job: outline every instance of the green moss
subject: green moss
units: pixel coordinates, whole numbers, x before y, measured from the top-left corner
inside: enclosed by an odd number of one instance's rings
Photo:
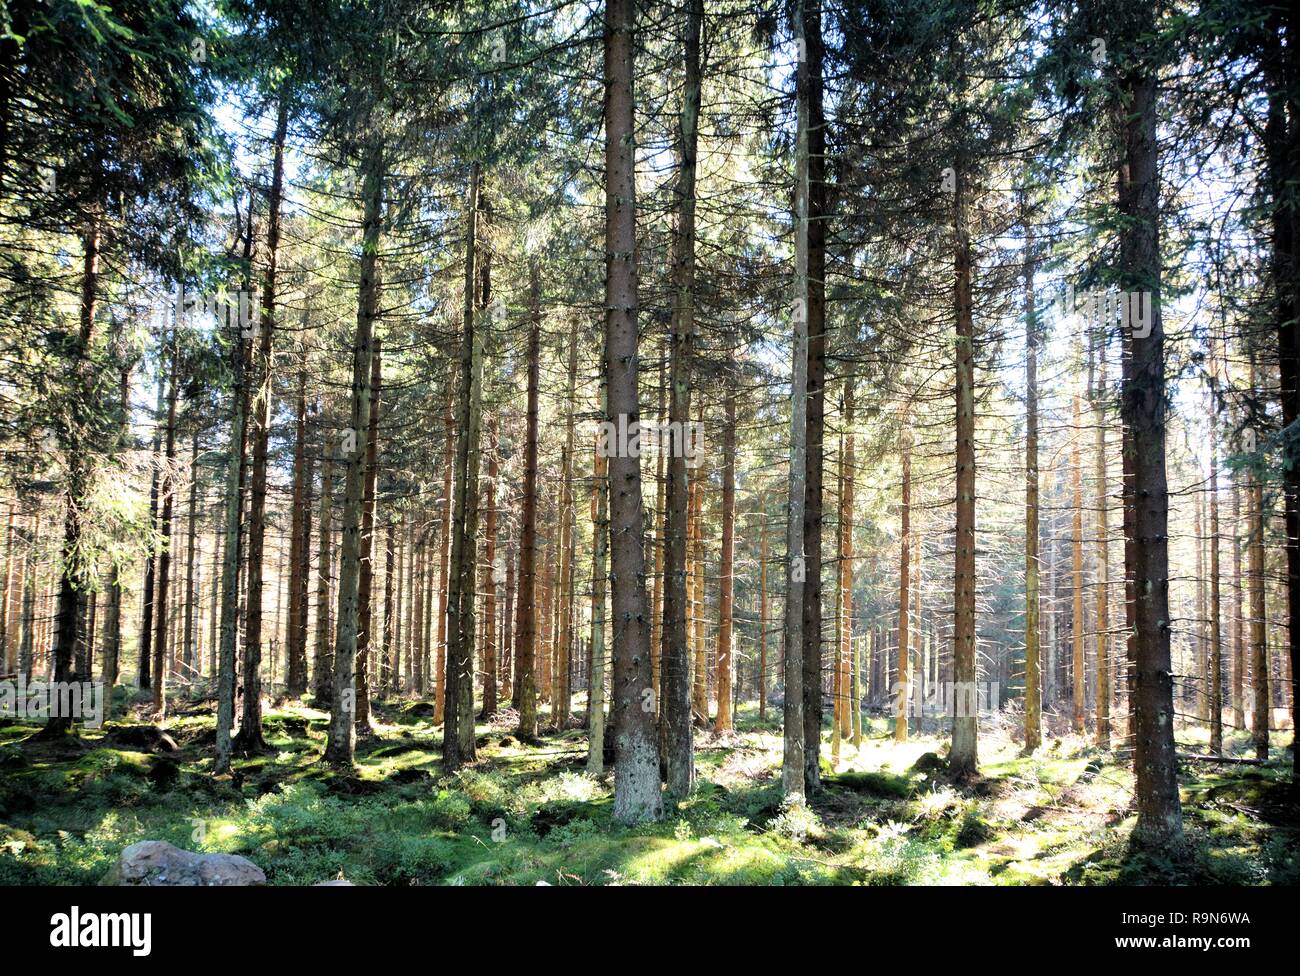
[[[439,730],[432,727],[425,703],[382,703],[375,711],[378,735],[361,743],[356,769],[345,774],[320,765],[325,713],[303,707],[279,708],[266,715],[270,754],[236,761],[233,777],[211,778],[212,714],[182,702],[181,714],[165,728],[182,749],[168,757],[110,746],[102,733],[87,731],[78,747],[52,750],[25,742],[35,727],[0,726],[0,883],[96,883],[124,846],[149,837],[200,850],[244,853],[262,866],[272,884],[308,884],[343,875],[359,884],[1127,884],[1134,883],[1293,884],[1300,876],[1300,850],[1286,754],[1260,768],[1196,765],[1181,772],[1189,845],[1176,859],[1129,850],[1131,771],[1080,739],[1066,738],[1024,757],[1015,741],[981,738],[982,778],[976,789],[959,789],[943,782],[943,736],[919,734],[903,745],[887,737],[888,720],[869,718],[861,748],[842,745],[842,769],[824,773],[824,791],[806,808],[783,807],[780,783],[781,745],[778,709],[760,724],[752,701],[740,707],[737,735],[705,743],[697,758],[698,789],[667,811],[664,821],[626,830],[612,821],[612,777],[591,778],[584,773],[585,738],[578,728],[526,746],[498,726],[479,725],[480,762],[451,776],[442,772]]]

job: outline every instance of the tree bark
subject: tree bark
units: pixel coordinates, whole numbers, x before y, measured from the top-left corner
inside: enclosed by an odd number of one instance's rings
[[[1119,185],[1119,209],[1126,219],[1120,242],[1121,273],[1131,301],[1148,291],[1150,330],[1145,336],[1132,335],[1122,406],[1132,453],[1132,518],[1131,575],[1134,586],[1134,655],[1135,767],[1138,819],[1133,838],[1139,843],[1160,850],[1183,834],[1174,745],[1168,590],[1168,501],[1165,467],[1165,385],[1164,338],[1159,304],[1161,276],[1159,190],[1156,131],[1157,83],[1153,70],[1140,63],[1122,75],[1124,175]]]
[[[524,473],[516,614],[516,638],[515,661],[518,689],[513,697],[519,716],[519,735],[526,740],[535,740],[537,733],[537,698],[534,668],[536,637],[536,580],[535,563],[537,508],[539,380],[540,366],[541,296],[540,274],[535,262],[529,262],[530,282],[529,290],[530,320],[528,343],[527,415],[524,454]]]
[[[823,43],[820,4],[806,1],[801,10],[806,55],[807,137],[807,304],[808,330],[806,463],[807,471],[803,524],[806,577],[803,594],[802,654],[805,790],[811,794],[820,791],[819,757],[824,699],[822,684],[822,566],[826,324],[825,319],[825,241],[826,237],[825,124],[823,105]]]
[[[366,438],[360,566],[358,589],[358,626],[355,682],[356,686],[356,727],[358,736],[370,734],[371,663],[374,644],[374,531],[377,501],[376,488],[378,468],[378,434],[382,389],[382,341],[376,337],[373,341],[370,380],[371,393]]]
[[[642,532],[643,508],[639,459],[618,451],[609,463],[613,631],[613,681],[612,722],[615,738],[615,780],[614,819],[622,824],[658,819],[662,813],[654,709],[643,707],[646,692],[654,695],[649,653],[649,627]],[[633,0],[607,0],[604,35],[606,220],[605,369],[608,385],[606,420],[631,431],[639,427],[636,230],[635,223],[635,174]]]
[[[1039,460],[1038,453],[1039,422],[1038,409],[1038,369],[1039,324],[1037,312],[1035,279],[1036,261],[1033,227],[1022,199],[1026,254],[1025,277],[1026,366],[1025,559],[1025,623],[1024,752],[1030,755],[1042,745],[1042,700],[1040,670],[1041,649],[1040,644]]]
[[[466,206],[465,289],[457,425],[459,435],[456,448],[454,506],[449,576],[443,750],[444,769],[454,770],[475,758],[473,690],[476,614],[475,601],[479,496],[478,491],[480,455],[481,397],[486,316],[475,316],[474,299],[477,225],[480,187],[480,167],[476,161],[472,166]]]
[[[972,260],[966,204],[966,178],[960,165],[955,170],[954,215],[955,243],[955,273],[954,296],[956,327],[956,494],[954,596],[954,710],[949,772],[957,782],[973,778],[978,773],[977,740],[975,586],[975,489],[973,319],[971,272]]]
[[[911,463],[911,442],[910,417],[907,411],[900,411],[901,496],[900,507],[898,629],[898,668],[895,689],[895,742],[907,742],[909,729],[909,709],[911,705],[909,620],[911,606],[910,593],[911,541],[910,525]]]
[[[720,616],[716,669],[717,709],[715,733],[722,734],[734,730],[731,707],[732,687],[732,643],[734,590],[736,481],[736,411],[734,379],[729,378],[724,404],[720,586],[719,606]]]
[[[257,385],[253,406],[253,446],[248,554],[248,597],[243,668],[243,705],[236,748],[245,753],[261,752],[267,748],[262,733],[261,684],[264,551],[266,527],[266,503],[270,424],[273,389],[273,346],[275,327],[279,247],[284,170],[283,158],[288,119],[288,101],[282,94],[279,104],[274,141],[271,187],[268,196],[267,259],[258,352],[254,361],[254,381]]]
[[[356,732],[356,670],[365,456],[364,434],[370,415],[373,326],[379,307],[378,251],[381,234],[384,168],[382,145],[376,140],[367,148],[362,167],[364,209],[357,320],[353,352],[350,425],[340,452],[345,462],[345,490],[330,724],[324,760],[340,768],[353,766]]]

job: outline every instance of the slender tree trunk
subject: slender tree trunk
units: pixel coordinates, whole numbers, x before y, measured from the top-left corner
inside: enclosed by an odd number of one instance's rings
[[[1034,232],[1022,197],[1026,255],[1025,273],[1026,375],[1025,587],[1025,623],[1024,752],[1031,755],[1042,744],[1042,699],[1040,669],[1041,648],[1040,637],[1039,466],[1038,447],[1039,427],[1038,404],[1038,366],[1039,324],[1037,312],[1035,280],[1036,264]]]
[[[853,378],[846,375],[844,382],[844,445],[841,456],[841,467],[843,474],[841,493],[840,530],[839,586],[842,597],[841,617],[842,637],[840,656],[847,670],[841,681],[842,694],[848,697],[842,710],[846,725],[844,731],[852,736],[855,749],[861,746],[860,688],[858,683],[857,664],[854,654],[853,615],[854,597],[853,592],[855,551],[853,537],[856,476],[854,416],[855,412],[855,394]]]
[[[24,564],[21,621],[21,638],[18,644],[17,674],[30,681],[33,671],[33,653],[35,622],[35,613],[41,521],[39,512],[35,516],[30,541],[29,554]],[[107,683],[108,690],[112,688],[112,683]]]
[[[384,611],[382,637],[381,656],[384,663],[380,689],[382,695],[388,696],[400,690],[400,604],[401,592],[400,581],[402,569],[400,554],[397,550],[396,524],[391,517],[386,517],[384,552],[385,558],[383,603]],[[395,587],[395,576],[398,583]]]
[[[684,452],[671,452],[667,459],[663,551],[663,587],[661,645],[659,650],[663,753],[668,794],[680,798],[689,795],[695,783],[691,702],[687,564],[691,486]],[[685,431],[690,422],[692,356],[695,336],[694,305],[695,283],[695,224],[698,127],[702,81],[700,44],[704,10],[702,0],[692,0],[686,7],[685,40],[685,75],[678,129],[679,175],[677,185],[678,230],[674,240],[673,271],[675,298],[669,336],[669,429]]]
[[[1079,445],[1080,427],[1080,396],[1076,393],[1072,399],[1071,471],[1073,529],[1071,546],[1072,560],[1072,593],[1073,603],[1072,626],[1072,674],[1073,696],[1072,726],[1074,733],[1082,735],[1085,730],[1086,718],[1083,575],[1083,526],[1082,469]]]
[[[282,95],[279,104],[273,151],[272,178],[268,199],[267,264],[262,302],[262,318],[253,373],[257,386],[253,403],[253,446],[248,556],[248,598],[243,670],[243,706],[236,748],[247,754],[267,749],[262,733],[261,680],[267,479],[271,409],[273,390],[273,345],[276,320],[277,280],[284,170],[283,159],[288,119],[288,100]]]
[[[591,509],[593,542],[591,617],[591,654],[592,666],[589,697],[589,735],[587,771],[590,776],[600,776],[603,771],[605,728],[605,611],[608,564],[609,517],[608,510],[608,459],[601,450],[599,436],[594,454]],[[605,383],[602,374],[601,391],[601,414],[607,411]]]
[[[344,436],[341,453],[346,465],[344,507],[330,725],[324,760],[337,767],[352,767],[356,734],[356,664],[359,622],[358,611],[361,567],[365,445],[362,441],[370,416],[373,326],[379,307],[378,249],[380,240],[385,166],[381,144],[377,140],[368,147],[362,167],[364,209],[357,320],[353,357],[350,425]]]
[[[485,531],[484,536],[485,558],[484,589],[484,625],[483,702],[482,717],[489,720],[493,717],[498,706],[496,624],[496,592],[499,579],[496,563],[497,505],[496,491],[499,474],[497,448],[497,424],[494,416],[490,426],[488,454],[488,469],[484,492]]]
[[[662,812],[654,708],[645,708],[646,693],[654,694],[649,654],[649,627],[642,534],[643,508],[639,458],[618,453],[609,459],[613,633],[613,693],[611,718],[615,737],[615,780],[614,819],[621,824],[658,819]],[[604,37],[606,218],[605,373],[608,385],[606,421],[633,431],[639,423],[637,298],[638,278],[636,261],[633,0],[607,0]]]
[[[1133,456],[1131,573],[1135,594],[1135,767],[1138,820],[1133,837],[1139,843],[1159,849],[1181,836],[1182,830],[1174,739],[1168,593],[1168,501],[1165,468],[1165,384],[1164,341],[1159,302],[1161,277],[1159,191],[1156,132],[1157,82],[1153,71],[1140,63],[1121,76],[1122,102],[1126,106],[1123,132],[1125,171],[1120,183],[1120,211],[1127,219],[1120,241],[1120,260],[1130,308],[1143,292],[1149,292],[1149,330],[1132,331],[1130,364],[1124,390],[1123,411]]]
[[[795,231],[795,277],[792,307],[791,426],[787,532],[787,569],[784,632],[784,677],[782,790],[787,802],[803,803],[805,793],[804,609],[807,572],[804,531],[807,477],[809,310],[812,293],[810,275],[811,225],[813,221],[811,194],[811,134],[813,82],[809,57],[800,57],[796,70]],[[807,0],[796,0],[793,24],[797,49],[806,54],[809,41]]]
[[[1209,709],[1210,713],[1210,749],[1217,755],[1222,753],[1222,679],[1223,675],[1221,607],[1220,558],[1220,524],[1218,478],[1218,423],[1212,398],[1209,411],[1210,433],[1210,496],[1209,505],[1210,539],[1210,663],[1211,668]],[[1214,358],[1211,354],[1211,375],[1214,376]]]
[[[1298,100],[1300,62],[1291,11],[1276,7],[1268,22],[1268,45],[1263,59],[1268,96],[1268,116],[1264,135],[1271,200],[1272,248],[1271,269],[1275,295],[1280,397],[1283,429],[1291,431],[1300,415],[1300,340],[1297,336],[1297,313],[1300,300],[1295,244],[1300,216],[1296,208],[1295,174],[1300,164],[1300,107]],[[1287,646],[1291,672],[1300,653],[1300,461],[1292,439],[1285,439],[1285,462],[1282,467],[1285,537],[1287,611]],[[1297,761],[1293,732],[1292,760],[1294,773]],[[1293,720],[1296,691],[1291,681]],[[1285,52],[1280,41],[1286,35]]]
[[[691,547],[691,611],[689,623],[691,630],[691,644],[693,651],[692,711],[695,722],[703,729],[708,726],[708,690],[707,655],[704,637],[704,629],[706,613],[704,576],[705,572],[703,498],[703,486],[708,480],[702,471],[699,477],[692,482],[691,529],[689,535]]]
[[[157,554],[152,547],[147,551],[142,593],[142,618],[138,641],[137,684],[140,689],[149,689],[152,685],[153,650],[156,580],[156,564]],[[158,526],[161,473],[156,465],[162,446],[163,431],[162,418],[166,403],[166,379],[161,365],[159,371],[156,406],[153,414],[154,432],[151,455],[155,467],[151,473],[150,494],[149,525],[151,532]],[[165,336],[160,336],[160,363],[165,345]]]
[[[1097,506],[1096,524],[1097,544],[1096,647],[1097,651],[1096,730],[1098,746],[1107,751],[1111,746],[1111,703],[1113,696],[1113,681],[1110,658],[1109,633],[1109,533],[1108,510],[1109,501],[1106,450],[1106,416],[1107,358],[1106,335],[1104,330],[1095,330],[1092,340],[1094,350],[1093,359],[1096,370],[1091,399],[1093,414],[1095,449],[1095,474]]]
[[[1265,514],[1263,508],[1263,484],[1258,474],[1252,474],[1249,484],[1247,517],[1248,527],[1247,547],[1249,567],[1251,686],[1253,694],[1252,725],[1252,742],[1256,758],[1262,761],[1268,758],[1270,713],[1268,649],[1266,635],[1267,610],[1266,603]],[[1255,369],[1252,361],[1250,375],[1250,389],[1256,389]]]
[[[480,186],[480,170],[477,161],[472,167],[466,205],[465,288],[457,425],[459,435],[456,448],[455,489],[449,577],[443,751],[444,768],[451,771],[475,759],[473,691],[475,635],[476,543],[478,532],[481,396],[486,316],[476,316],[474,307],[476,240]]]
[[[332,507],[334,462],[328,438],[322,430],[321,442],[322,452],[322,481],[319,520],[316,599],[317,609],[315,657],[313,671],[313,695],[317,708],[322,706],[332,697],[333,677],[333,658],[331,645],[330,582],[332,571],[332,546],[333,524]]]
[[[665,584],[666,508],[665,478],[667,463],[664,451],[660,450],[656,455],[656,490],[653,535],[654,571],[652,598],[651,662],[656,713],[662,717],[661,654],[663,635],[663,605]],[[667,355],[660,355],[656,420],[661,424],[667,421]],[[661,719],[660,731],[661,751],[665,757],[667,752]],[[672,342],[670,337],[665,340],[665,348]],[[605,498],[607,519],[608,494]]]
[[[956,321],[956,493],[954,599],[954,711],[949,771],[957,782],[975,777],[978,770],[976,684],[977,673],[975,611],[975,491],[973,317],[971,273],[972,261],[967,213],[965,175],[960,166],[955,168],[954,221],[956,243],[954,300]]]
[[[224,498],[225,545],[221,579],[220,644],[218,652],[218,700],[215,740],[214,776],[230,773],[233,746],[232,736],[235,708],[237,649],[239,634],[240,569],[243,531],[242,504],[245,475],[244,455],[248,398],[247,345],[239,329],[235,329],[232,338],[233,407],[229,439]],[[245,287],[249,286],[252,265],[253,209],[250,193],[248,226],[244,238],[243,264],[245,271]]]
[[[513,628],[516,594],[516,555],[512,550],[513,546],[507,543],[505,598],[502,610],[501,639],[501,650],[499,656],[499,688],[503,691],[507,689],[511,691],[511,705],[517,704],[517,697],[514,691],[514,635]]]
[[[191,436],[190,489],[188,505],[186,544],[186,572],[185,603],[183,627],[183,659],[186,682],[192,681],[195,674],[196,652],[196,574],[198,554],[196,549],[197,535],[197,511],[199,472],[197,464],[199,441],[199,434],[197,428]]]
[[[720,571],[721,588],[719,597],[720,619],[717,652],[717,712],[715,730],[717,735],[734,730],[731,708],[732,688],[732,644],[734,589],[736,490],[736,411],[734,379],[730,379],[724,403],[721,552]]]
[[[537,734],[537,698],[534,668],[536,640],[536,579],[535,564],[537,508],[539,380],[540,366],[541,296],[540,276],[535,263],[529,263],[530,286],[529,291],[530,321],[528,343],[527,415],[524,454],[524,473],[516,614],[516,633],[515,666],[518,687],[513,697],[519,716],[519,735],[526,740],[535,739]]]
[[[100,218],[96,216],[91,218],[82,235],[83,259],[78,331],[73,355],[76,381],[81,395],[76,399],[62,446],[66,456],[66,509],[58,580],[56,617],[54,623],[53,676],[58,683],[74,680],[77,657],[84,638],[86,567],[81,566],[82,514],[90,484],[90,472],[81,433],[89,428],[94,404],[94,366],[93,359],[100,272]],[[43,739],[60,739],[71,730],[72,717],[65,715],[51,715],[39,736]]]
[[[361,557],[358,588],[358,627],[355,682],[356,686],[356,727],[358,736],[370,734],[371,663],[374,640],[374,533],[377,499],[376,487],[378,468],[378,432],[382,391],[382,341],[376,337],[373,341],[370,381],[371,392],[366,439],[362,518]]]
[[[444,458],[443,506],[440,527],[440,554],[438,608],[434,673],[433,678],[435,701],[434,724],[443,724],[445,715],[445,691],[450,565],[453,506],[453,477],[457,439],[455,435],[455,418],[453,412],[453,398],[454,380],[449,379],[444,409]],[[428,616],[432,611],[432,600],[426,600],[426,628],[428,624]]]
[[[900,505],[898,631],[898,676],[895,688],[895,742],[906,742],[908,738],[909,709],[911,704],[909,619],[911,603],[910,597],[911,538],[910,534],[911,454],[910,416],[904,410],[900,415],[901,439],[900,447],[902,480]]]
[[[574,539],[575,518],[573,489],[575,388],[577,372],[577,323],[570,329],[565,400],[565,439],[561,457],[559,547],[559,590],[557,601],[559,623],[555,654],[556,685],[552,711],[557,730],[562,731],[567,726],[571,712],[570,662],[572,657],[573,630],[572,626]]]
[[[309,479],[307,457],[306,358],[305,349],[299,368],[291,520],[289,626],[287,638],[287,663],[286,694],[293,699],[305,694],[307,683],[307,664],[305,636],[299,629],[307,600],[306,550],[309,545]],[[305,330],[307,316],[304,308],[303,321]]]
[[[806,1],[802,7],[807,70],[807,269],[808,363],[807,367],[806,498],[803,515],[804,551],[807,569],[803,595],[803,704],[805,789],[812,794],[820,790],[819,756],[824,698],[822,686],[822,561],[826,327],[825,322],[825,241],[826,237],[825,124],[823,105],[823,45],[820,4]]]
[[[160,720],[165,716],[168,661],[168,601],[170,590],[172,519],[175,493],[172,472],[175,460],[175,436],[178,390],[179,355],[178,340],[180,305],[178,301],[177,308],[177,319],[173,333],[168,385],[166,430],[165,437],[165,469],[159,485],[162,505],[160,521],[162,537],[157,560],[156,632],[154,637],[153,692],[152,702],[155,719]]]

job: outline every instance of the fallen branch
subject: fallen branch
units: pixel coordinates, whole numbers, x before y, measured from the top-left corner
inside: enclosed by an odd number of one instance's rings
[[[1252,765],[1257,766],[1262,764],[1260,760],[1251,758],[1218,756],[1206,754],[1188,753],[1177,753],[1177,758],[1181,760],[1240,765]]]

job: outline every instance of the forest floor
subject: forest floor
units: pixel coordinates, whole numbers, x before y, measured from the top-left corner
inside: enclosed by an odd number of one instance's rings
[[[946,736],[934,730],[896,745],[887,719],[870,719],[861,750],[844,743],[837,772],[830,773],[830,730],[823,750],[824,790],[806,810],[781,807],[779,707],[760,723],[753,703],[742,707],[735,735],[697,732],[698,791],[654,824],[624,829],[612,824],[612,778],[585,775],[586,732],[574,728],[523,746],[513,734],[510,711],[479,727],[479,761],[451,776],[444,775],[429,703],[392,702],[375,705],[376,735],[359,741],[356,774],[342,775],[320,765],[328,715],[308,707],[278,707],[264,716],[269,753],[236,761],[232,777],[212,778],[213,703],[179,701],[164,725],[171,742],[160,741],[136,709],[67,745],[30,742],[35,726],[0,719],[0,884],[98,883],[125,845],[158,838],[188,849],[243,854],[264,869],[271,884],[309,884],[342,877],[359,884],[1233,884],[1293,884],[1300,880],[1300,814],[1291,780],[1290,732],[1273,737],[1273,761],[1263,766],[1180,763],[1188,849],[1158,860],[1130,855],[1132,769],[1078,736],[1049,737],[1034,757],[1020,757],[1007,721],[980,728],[981,779],[963,790],[948,785],[933,755],[946,749]],[[1229,732],[1224,752],[1245,756],[1249,737]],[[1180,732],[1180,751],[1205,750],[1193,732]]]

